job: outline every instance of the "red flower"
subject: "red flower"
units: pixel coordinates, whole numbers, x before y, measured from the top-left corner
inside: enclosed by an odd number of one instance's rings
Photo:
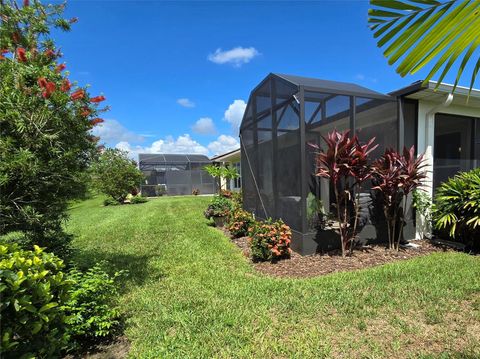
[[[53,57],[55,56],[55,52],[51,49],[47,49],[44,53],[45,56],[49,57]]]
[[[65,69],[66,67],[66,65],[64,64],[60,64],[56,66],[55,70],[58,74],[59,73]]]
[[[12,35],[12,39],[14,43],[19,43],[20,39],[20,36],[18,32],[14,32]]]
[[[23,0],[23,5],[24,7],[28,7],[30,4],[29,0]]]
[[[72,93],[71,98],[72,100],[76,100],[83,99],[85,94],[83,89],[79,89]]]
[[[90,102],[94,103],[98,103],[103,101],[107,99],[103,96],[96,96],[98,97],[94,97],[90,99]]]
[[[43,97],[45,98],[49,98],[54,91],[56,90],[56,86],[55,83],[51,82],[47,82],[46,85],[45,89],[42,94]]]
[[[104,122],[105,121],[101,118],[96,118],[91,120],[90,119],[90,124],[93,126],[95,126],[99,124]]]
[[[68,79],[64,79],[61,86],[61,91],[66,92],[68,92],[70,90],[71,86],[71,84],[69,80]]]
[[[91,114],[92,111],[87,107],[84,107],[82,112],[81,113],[82,116],[85,117],[86,117]]]
[[[18,60],[21,62],[27,62],[26,52],[24,48],[18,48],[16,53],[17,53]]]
[[[46,88],[47,86],[47,81],[44,77],[40,77],[37,81],[38,85],[42,88]]]

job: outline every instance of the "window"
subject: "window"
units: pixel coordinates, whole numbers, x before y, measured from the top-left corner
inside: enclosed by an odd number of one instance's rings
[[[234,162],[236,163],[232,163],[232,167],[236,169],[236,170],[239,175],[239,177],[232,179],[231,184],[231,188],[234,190],[240,189],[241,187],[241,163],[239,162]]]

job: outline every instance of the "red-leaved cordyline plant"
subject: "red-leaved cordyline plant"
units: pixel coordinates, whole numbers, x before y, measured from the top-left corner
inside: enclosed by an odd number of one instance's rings
[[[399,250],[399,248],[406,216],[408,195],[415,189],[421,186],[421,182],[426,176],[424,159],[422,154],[415,158],[415,149],[413,145],[410,149],[404,148],[403,155],[392,149],[386,149],[384,155],[373,164],[374,170],[374,175],[376,184],[372,189],[380,192],[383,197],[383,209],[387,224],[388,237],[389,241],[389,248]],[[399,218],[399,228],[396,227]]]
[[[372,139],[365,144],[361,145],[357,136],[349,137],[350,131],[339,132],[335,130],[323,138],[326,144],[326,150],[321,150],[317,145],[311,145],[320,150],[317,155],[317,176],[329,179],[334,189],[336,203],[337,217],[341,242],[342,256],[345,256],[347,249],[350,248],[350,254],[353,249],[353,243],[357,234],[357,226],[360,207],[359,202],[359,196],[363,183],[371,178],[371,169],[368,163],[368,156],[377,146],[373,145],[374,139]],[[353,205],[354,211],[354,218],[351,217],[349,209],[350,205]]]
[[[360,210],[360,195],[362,187],[366,181],[370,180],[373,174],[373,172],[369,162],[369,154],[378,147],[378,144],[374,145],[375,137],[371,138],[368,142],[362,145],[356,135],[351,139],[354,141],[349,166],[349,173],[354,182],[354,197],[355,195],[354,205],[355,217],[353,227],[352,235],[355,237],[357,233],[357,227]],[[353,244],[350,247],[350,255],[353,250]]]

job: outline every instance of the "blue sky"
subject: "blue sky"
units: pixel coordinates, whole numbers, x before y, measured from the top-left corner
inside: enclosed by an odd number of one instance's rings
[[[401,78],[387,62],[378,48],[367,25],[368,1],[267,2],[217,2],[103,1],[69,1],[65,16],[80,18],[70,33],[54,34],[73,78],[81,84],[91,84],[91,94],[104,94],[111,109],[105,116],[106,124],[97,130],[105,144],[130,150],[133,156],[139,152],[193,152],[211,155],[238,147],[237,126],[250,91],[270,72],[293,74],[356,83],[381,92],[389,92],[422,78],[425,74]]]

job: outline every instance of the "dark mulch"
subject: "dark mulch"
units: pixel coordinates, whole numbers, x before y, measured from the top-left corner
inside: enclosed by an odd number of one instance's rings
[[[443,246],[432,243],[426,240],[411,242],[420,247],[417,248],[401,248],[399,252],[388,250],[384,245],[373,245],[361,248],[355,249],[352,256],[343,258],[339,251],[305,256],[292,252],[291,259],[283,259],[276,262],[254,262],[250,260],[255,269],[260,272],[271,276],[280,277],[304,278],[323,275],[331,273],[349,271],[371,267],[396,261],[403,260],[436,252],[447,251],[453,250]],[[250,252],[247,241],[247,237],[240,237],[231,240],[238,245],[246,257],[250,258]],[[226,235],[230,237],[228,231],[222,230]]]
[[[81,349],[76,353],[65,356],[64,359],[117,359],[127,358],[130,347],[130,344],[127,338],[123,336],[121,336],[110,340],[89,345]]]

